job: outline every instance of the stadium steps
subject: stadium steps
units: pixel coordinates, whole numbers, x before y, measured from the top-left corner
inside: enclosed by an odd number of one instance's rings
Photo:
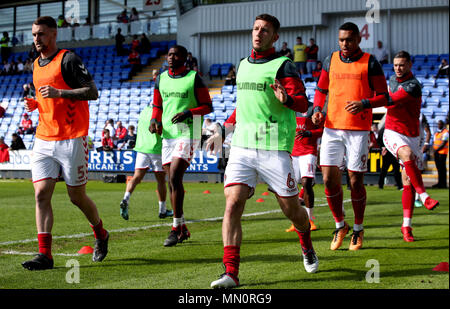
[[[212,99],[214,95],[221,94],[222,87],[224,86],[225,82],[225,80],[223,79],[209,80],[205,78],[204,77],[204,82],[206,83],[209,90],[210,96]]]
[[[152,71],[155,69],[159,71],[159,70],[162,66],[163,62],[164,63],[165,58],[164,54],[157,59],[153,61],[148,65],[143,67],[142,71],[135,75],[130,81],[131,82],[139,82],[148,81],[152,80]]]

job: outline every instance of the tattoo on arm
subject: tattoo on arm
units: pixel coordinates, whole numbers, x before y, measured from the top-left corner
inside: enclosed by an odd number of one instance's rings
[[[96,100],[98,97],[98,91],[94,81],[92,80],[88,82],[81,88],[73,89],[66,90],[66,89],[61,90],[61,97],[64,98],[79,100]]]

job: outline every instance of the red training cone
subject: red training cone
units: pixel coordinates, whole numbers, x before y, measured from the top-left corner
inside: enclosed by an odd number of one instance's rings
[[[264,199],[260,198],[255,201],[259,203],[261,202],[264,202]]]
[[[93,252],[93,248],[89,246],[84,246],[77,252],[80,254],[92,254]]]
[[[202,193],[206,194],[210,194],[211,192],[208,190],[206,190]]]
[[[431,270],[436,271],[449,272],[449,263],[447,262],[442,262],[440,263],[435,267]]]
[[[262,195],[264,196],[268,196],[269,194],[269,192],[263,192]]]

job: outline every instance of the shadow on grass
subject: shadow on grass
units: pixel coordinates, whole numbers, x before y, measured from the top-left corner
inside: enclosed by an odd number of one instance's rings
[[[322,274],[324,273],[332,275],[328,279],[321,276],[318,278],[314,278],[315,274],[311,274],[311,276],[288,280],[287,279],[268,281],[257,283],[242,284],[241,287],[263,286],[291,283],[294,285],[300,282],[308,283],[315,282],[321,283],[325,280],[340,281],[348,281],[365,283],[367,270],[362,270],[364,271],[348,268],[342,268],[338,269],[320,270],[316,274]],[[394,278],[409,277],[430,275],[439,276],[448,276],[448,272],[433,272],[431,267],[427,267],[425,268],[417,268],[404,270],[380,271],[380,280],[387,278]],[[422,264],[412,264],[409,266],[420,265],[424,265]],[[370,285],[370,287],[376,288],[376,285]],[[341,274],[343,273],[350,273],[348,274]],[[394,286],[393,289],[398,288]],[[303,271],[301,275],[304,275]],[[331,290],[333,287],[331,284]]]

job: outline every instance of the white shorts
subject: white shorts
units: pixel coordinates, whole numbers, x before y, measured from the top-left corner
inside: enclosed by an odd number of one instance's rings
[[[306,154],[308,155],[297,156],[293,156],[292,158],[295,177],[296,181],[301,184],[301,178],[305,177],[310,178],[315,178],[316,165],[317,161],[317,156],[312,154]]]
[[[180,138],[176,139],[162,139],[162,165],[170,164],[172,162],[172,158],[177,157],[175,158],[180,158],[190,163],[193,157],[195,151],[200,144],[200,140],[194,140],[187,138]]]
[[[320,166],[334,166],[341,167],[344,161],[348,170],[355,172],[367,172],[367,165],[369,149],[369,131],[364,131],[344,130],[325,128],[322,137],[320,155]]]
[[[255,188],[258,176],[263,181],[269,186],[269,190],[282,197],[290,197],[298,194],[297,183],[295,179],[291,156],[287,151],[278,151],[251,149],[232,146],[224,177],[224,186],[226,187],[238,184],[244,184],[251,188]]]
[[[162,156],[161,154],[157,154],[147,153],[137,152],[136,154],[135,169],[144,169],[146,170],[150,168],[154,172],[160,172],[164,171],[162,165]]]
[[[416,158],[416,163],[419,170],[423,170],[423,162],[422,153],[420,145],[420,136],[414,137],[409,137],[389,129],[385,129],[383,137],[383,141],[387,150],[393,154],[399,161],[399,162],[403,167],[403,163],[398,157],[398,150],[402,147],[408,146],[414,154]]]
[[[68,186],[80,186],[86,184],[88,177],[88,167],[89,153],[86,136],[78,138],[59,141],[47,141],[37,138],[35,140],[32,157],[32,181],[36,182],[48,179],[56,179],[61,175]]]

